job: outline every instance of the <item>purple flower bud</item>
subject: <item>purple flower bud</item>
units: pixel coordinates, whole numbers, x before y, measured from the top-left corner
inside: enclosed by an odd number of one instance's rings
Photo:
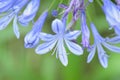
[[[89,47],[89,43],[90,33],[86,22],[86,18],[85,11],[82,11],[81,16],[81,26],[82,38],[82,43],[83,47]]]
[[[58,11],[57,10],[53,10],[52,13],[53,16],[56,17],[58,16]]]

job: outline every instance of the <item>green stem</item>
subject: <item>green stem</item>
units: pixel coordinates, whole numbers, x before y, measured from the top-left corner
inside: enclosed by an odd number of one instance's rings
[[[51,4],[49,8],[48,7],[48,11],[52,8],[54,4],[57,0],[54,0]]]

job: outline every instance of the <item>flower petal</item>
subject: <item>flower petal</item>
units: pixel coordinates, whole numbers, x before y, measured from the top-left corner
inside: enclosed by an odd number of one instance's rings
[[[13,7],[14,12],[18,13],[29,1],[30,0],[16,0],[16,1]]]
[[[94,38],[95,43],[96,42],[100,42],[104,40],[101,36],[97,30],[95,25],[92,23],[91,24],[91,28]]]
[[[38,10],[40,2],[40,0],[31,0],[28,4],[24,11],[22,15],[19,16],[19,22],[23,24],[28,24],[32,19],[33,21],[34,16],[35,18],[36,13]]]
[[[64,66],[67,66],[68,62],[67,54],[64,46],[63,39],[60,39],[58,42],[58,55],[61,62]]]
[[[54,37],[55,39],[55,36],[53,35],[41,32],[40,35],[40,39],[44,41],[49,41],[53,40]]]
[[[65,39],[65,42],[67,46],[72,53],[76,55],[82,55],[83,54],[83,50],[82,49],[79,45],[75,43]]]
[[[117,35],[120,36],[120,26],[114,26],[114,30]]]
[[[52,40],[52,41],[41,44],[35,49],[35,52],[38,54],[44,54],[48,52],[53,49],[53,48],[55,45],[57,41],[56,40]]]
[[[12,13],[8,15],[1,18],[0,19],[0,30],[2,30],[6,28],[9,23],[10,23],[14,16]]]
[[[120,36],[116,36],[112,38],[108,38],[105,40],[109,43],[116,44],[120,43]]]
[[[95,45],[91,50],[87,58],[87,63],[90,63],[95,55],[96,47]]]
[[[52,28],[53,32],[58,33],[63,33],[65,29],[65,28],[61,20],[57,19],[55,19],[52,23]]]
[[[64,52],[66,54],[63,54],[59,55],[59,58],[61,62],[64,66],[67,66],[68,64],[68,59],[66,53]],[[63,50],[63,49],[62,48],[62,50]]]
[[[12,7],[14,2],[16,1],[12,0],[3,0],[1,1],[0,2],[0,13],[6,12],[8,10]]]
[[[40,41],[39,34],[38,33],[34,33],[33,29],[31,32],[30,30],[29,34],[28,32],[24,39],[24,44],[25,48],[32,48],[36,46],[39,42]]]
[[[105,42],[101,43],[108,49],[111,51],[118,53],[120,53],[120,48],[109,44]]]
[[[18,39],[19,39],[20,35],[20,34],[17,22],[17,16],[15,16],[13,23],[13,29],[15,34]]]
[[[77,38],[80,34],[81,32],[77,30],[74,31],[70,32],[68,32],[65,36],[65,38],[69,40],[73,40],[77,39]]]
[[[99,60],[101,64],[104,68],[107,68],[108,64],[108,57],[106,53],[102,47],[101,44],[97,44],[98,56]]]

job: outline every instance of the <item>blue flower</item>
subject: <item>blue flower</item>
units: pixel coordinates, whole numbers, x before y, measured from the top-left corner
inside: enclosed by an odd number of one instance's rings
[[[102,45],[111,51],[114,52],[120,53],[120,48],[112,45],[111,43],[106,41],[107,40],[100,36],[100,35],[96,29],[94,24],[92,23],[91,22],[91,27],[94,38],[94,43],[91,48],[90,51],[90,52],[88,56],[87,61],[88,63],[91,62],[91,61],[93,58],[96,52],[96,48],[97,49],[98,55],[99,60],[101,64],[104,68],[107,68],[108,64],[108,56],[102,46]]]
[[[40,2],[40,0],[30,0],[32,1],[26,0],[17,0],[14,4],[6,14],[7,15],[5,15],[1,18],[0,19],[0,30],[2,30],[6,28],[9,23],[13,20],[13,29],[16,36],[18,39],[20,36],[20,34],[18,26],[18,22],[24,25],[25,26],[26,25],[31,21],[32,21],[36,14],[38,10]],[[23,9],[26,5],[28,6],[24,9],[24,10],[22,14],[19,16],[21,9]]]
[[[37,50],[35,50],[37,54],[43,54],[47,53],[53,49],[54,47],[53,55],[56,51],[56,57],[60,59],[61,63],[65,66],[67,66],[68,62],[67,53],[65,49],[65,44],[66,44],[69,50],[76,55],[82,55],[83,53],[83,51],[81,47],[77,44],[71,41],[74,40],[80,35],[80,31],[74,31],[66,33],[64,23],[65,25],[65,23],[58,19],[55,19],[52,23],[52,29],[55,34],[55,35],[45,33],[41,32],[40,35],[41,40],[42,40],[45,42],[41,44],[35,49]]]
[[[119,28],[120,24],[120,8],[111,1],[109,0],[103,0],[104,6],[103,4],[103,8],[102,6],[104,12],[106,16],[106,19],[112,28],[114,28],[116,34],[119,35],[120,35],[120,26]]]
[[[39,38],[41,30],[45,21],[47,16],[48,16],[48,11],[44,11],[46,12],[43,12],[41,16],[39,18],[35,23],[33,26],[32,30],[28,33],[27,34],[24,39],[24,44],[25,48],[33,48],[34,47],[39,43],[40,37]]]
[[[27,25],[31,20],[33,20],[38,10],[40,4],[40,0],[31,0],[28,4],[24,11],[18,18],[19,18],[19,22],[23,25]]]
[[[83,47],[89,47],[89,42],[90,34],[86,21],[86,15],[84,10],[82,10],[81,13],[81,26],[82,38],[82,43]]]
[[[8,24],[13,20],[11,19],[15,19],[13,21],[13,29],[16,36],[18,39],[20,36],[20,35],[17,22],[18,16],[18,15],[20,11],[28,2],[28,0],[24,0],[20,1],[22,0],[17,0],[14,5],[11,9],[11,11],[7,12],[6,15],[1,18],[0,19],[0,30],[2,30],[6,28]]]

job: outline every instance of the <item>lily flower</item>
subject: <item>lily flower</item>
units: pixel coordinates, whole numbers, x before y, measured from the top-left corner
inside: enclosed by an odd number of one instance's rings
[[[0,30],[2,30],[5,29],[7,26],[13,20],[13,30],[14,30],[14,32],[17,38],[19,38],[20,37],[19,29],[18,29],[17,18],[18,18],[18,15],[20,11],[27,4],[28,0],[22,0],[22,1],[21,0],[17,0],[13,7],[12,7],[12,10],[10,12],[8,12],[9,13],[2,17],[2,18],[0,18]],[[13,19],[14,19],[14,20]]]
[[[77,44],[71,41],[76,39],[78,39],[76,38],[80,35],[80,31],[75,30],[77,31],[67,32],[69,33],[65,32],[65,23],[58,19],[55,19],[52,23],[52,29],[55,34],[54,35],[41,32],[40,35],[41,40],[42,40],[45,42],[41,44],[36,48],[35,52],[38,54],[45,54],[52,50],[54,47],[53,55],[56,51],[56,58],[60,58],[59,59],[64,66],[67,66],[68,62],[67,53],[65,49],[65,44],[66,44],[68,48],[73,54],[78,55],[82,55],[83,53],[83,51],[81,47]]]
[[[10,11],[9,12],[8,11],[6,15],[0,18],[0,30],[2,30],[6,28],[9,23],[13,20],[13,29],[14,33],[19,40],[20,34],[18,26],[18,22],[22,24],[26,25],[31,21],[32,21],[36,14],[39,7],[40,0],[30,0],[32,1],[26,0],[17,0],[13,6],[12,7]],[[24,13],[19,16],[21,9],[22,9],[26,6],[27,4],[27,6],[23,12]]]
[[[120,53],[120,48],[112,45],[111,43],[106,41],[106,39],[101,36],[98,32],[94,24],[92,23],[91,22],[91,27],[94,38],[94,43],[91,48],[90,51],[90,52],[87,59],[87,63],[90,63],[92,60],[96,52],[96,48],[97,49],[98,57],[101,65],[105,68],[107,68],[108,64],[108,56],[106,52],[103,48],[102,46],[103,46],[113,52]]]

